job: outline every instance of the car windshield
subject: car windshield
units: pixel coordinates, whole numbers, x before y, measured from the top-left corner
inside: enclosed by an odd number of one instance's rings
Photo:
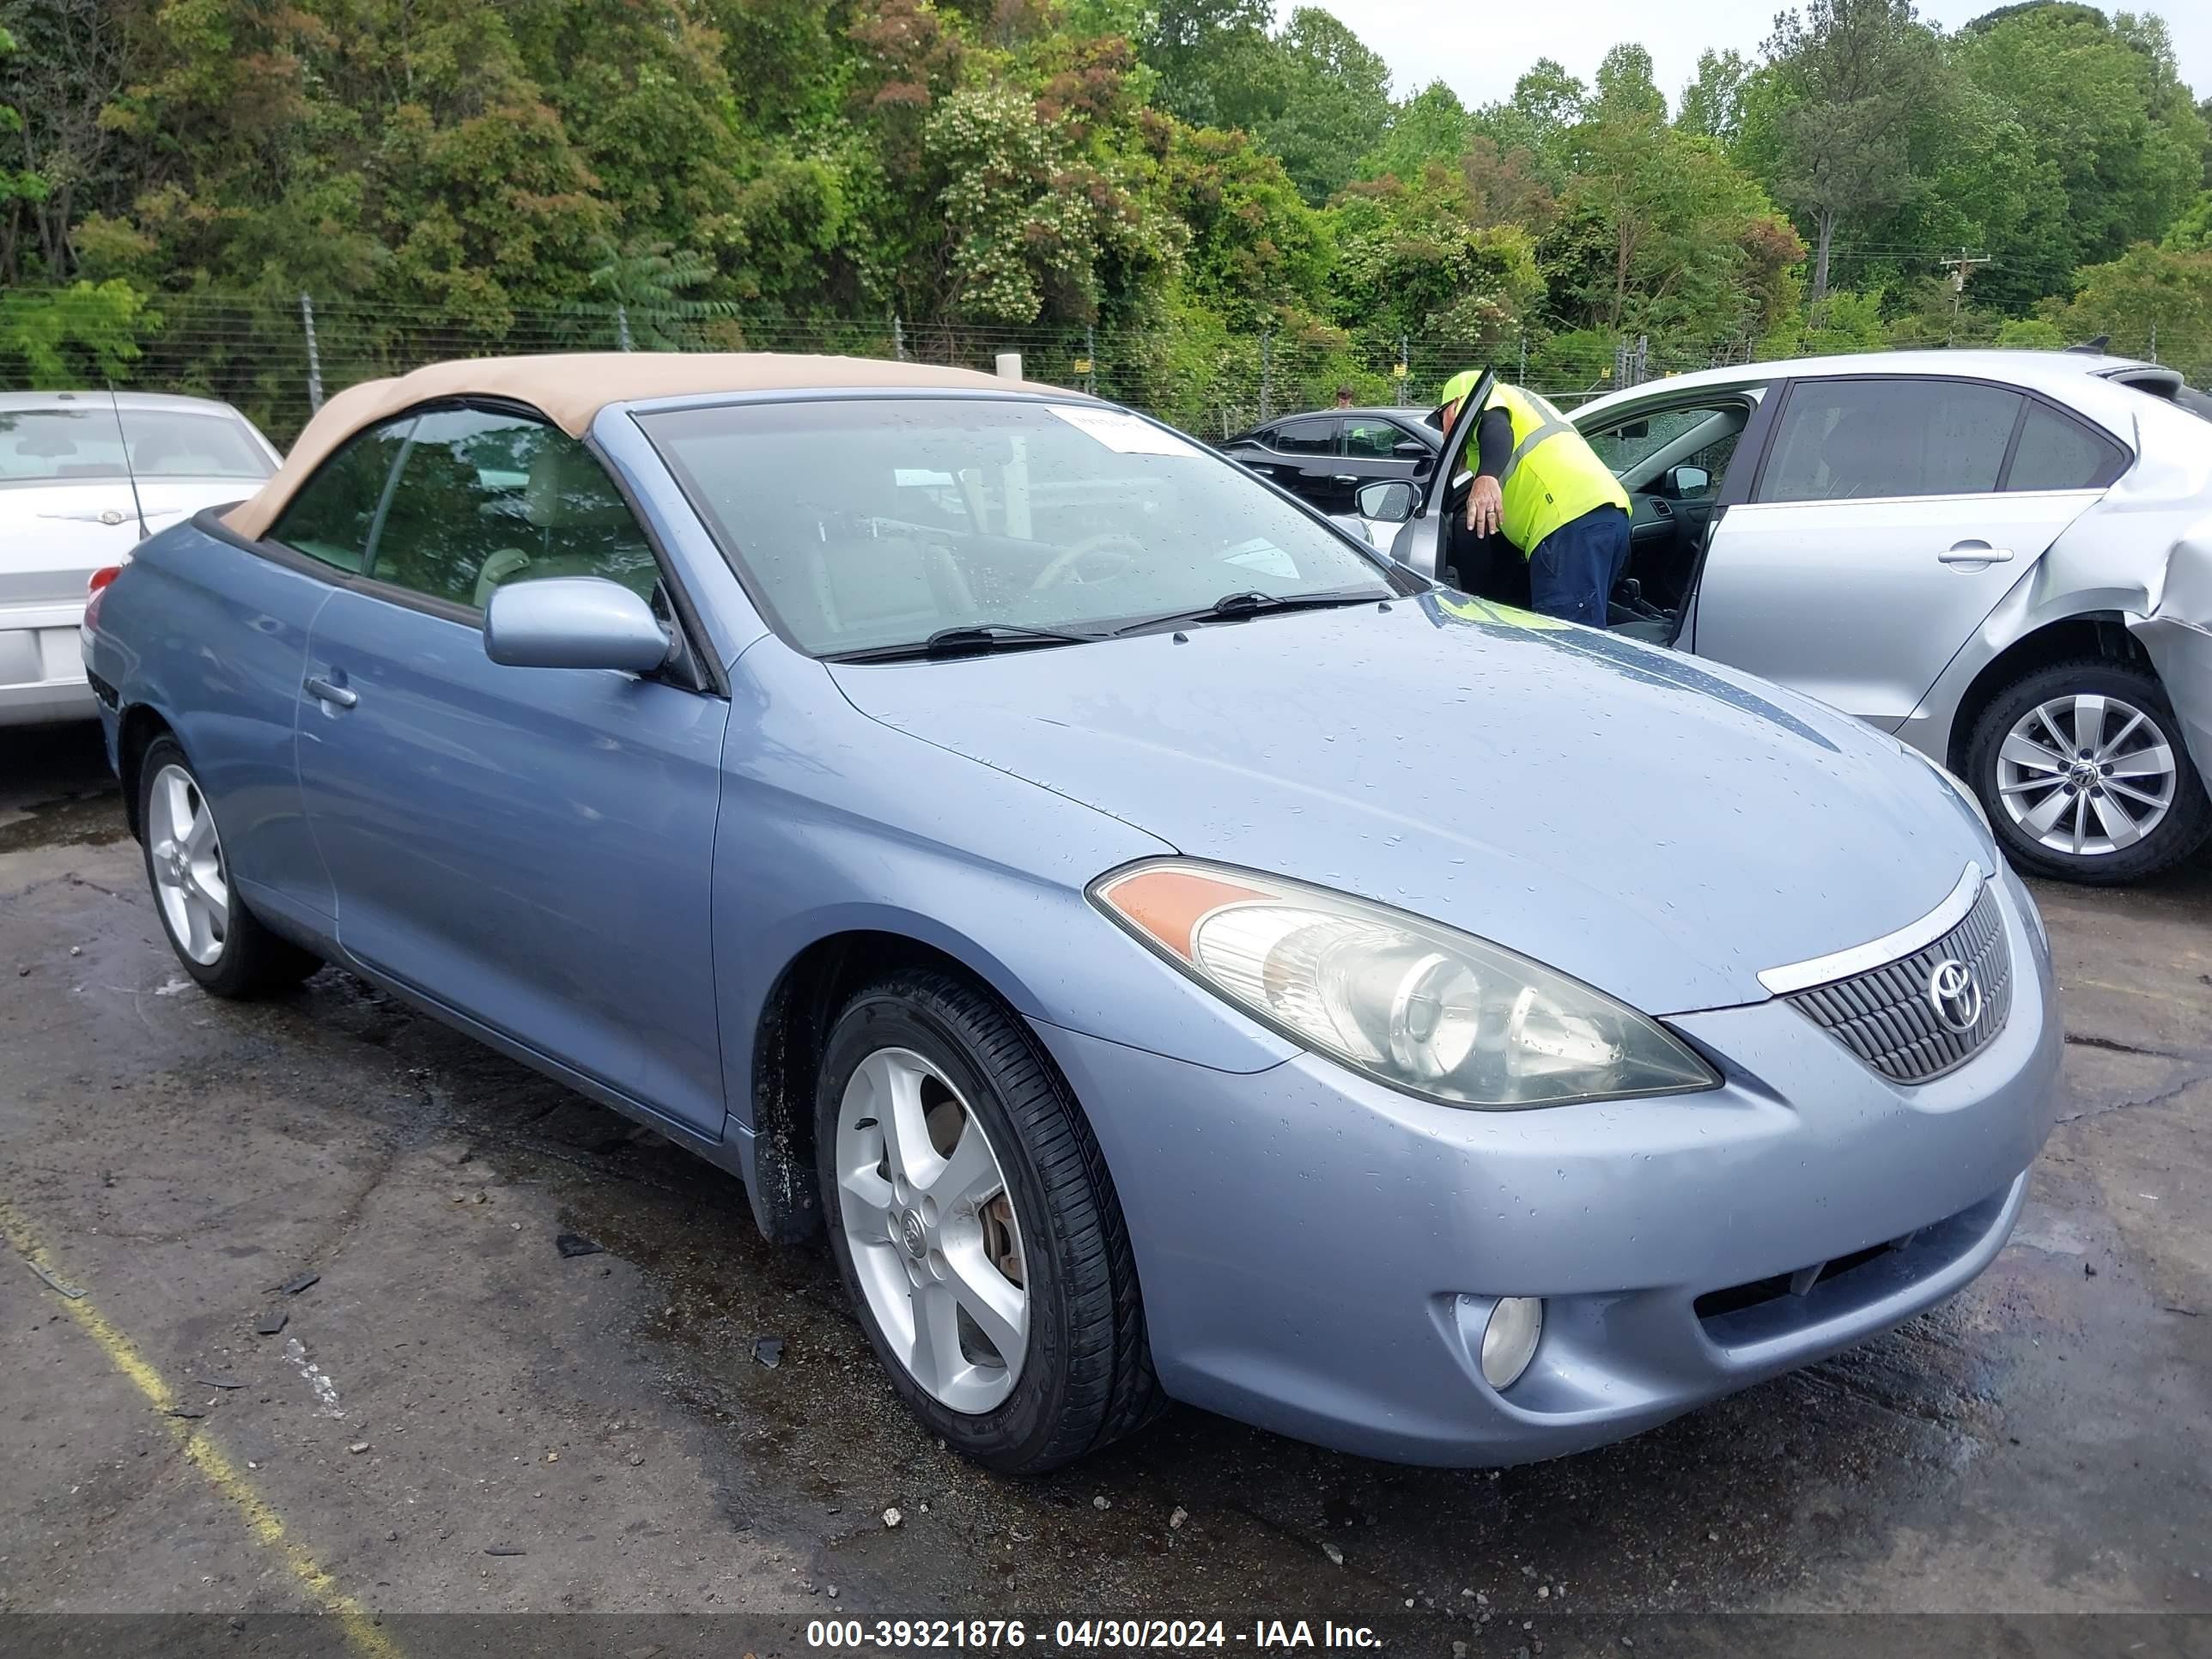
[[[800,648],[823,657],[921,643],[947,629],[1053,630],[1089,635],[1203,609],[1232,594],[1246,596],[1237,615],[1265,611],[1267,601],[1323,594],[1382,599],[1408,587],[1330,529],[1197,444],[1127,414],[1095,406],[985,398],[867,398],[699,408],[642,416],[645,429],[754,592]]]
[[[272,474],[275,467],[240,421],[226,416],[115,407],[100,399],[78,408],[0,410],[0,483],[121,480],[126,477],[125,441],[128,438],[129,472],[139,478],[207,477],[260,480]]]

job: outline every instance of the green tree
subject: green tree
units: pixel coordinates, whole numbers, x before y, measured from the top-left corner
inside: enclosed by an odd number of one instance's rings
[[[1330,12],[1300,6],[1275,45],[1278,80],[1267,96],[1271,108],[1249,124],[1262,143],[1281,157],[1285,169],[1310,204],[1322,205],[1358,173],[1359,159],[1381,143],[1392,122],[1389,66]]]
[[[2199,193],[2193,204],[2173,222],[2160,245],[2170,252],[2212,252],[2212,189]]]
[[[1698,57],[1696,76],[1683,93],[1676,123],[1686,131],[1714,138],[1725,145],[1735,140],[1740,123],[1744,88],[1753,69],[1747,60],[1734,50],[1706,50]]]
[[[734,314],[735,307],[728,302],[689,297],[693,291],[712,282],[717,272],[707,257],[695,249],[678,249],[668,241],[635,238],[619,245],[604,235],[595,244],[599,260],[588,273],[588,298],[568,302],[568,314],[589,319],[595,335],[622,349],[681,349],[695,335],[691,325]]]
[[[1808,216],[1815,238],[1812,299],[1817,305],[1827,294],[1833,238],[1839,223],[1857,221],[1904,201],[1917,187],[1909,145],[1911,114],[1926,91],[1936,55],[1932,34],[1919,23],[1911,0],[1812,0],[1805,10],[1782,13],[1765,49],[1773,65],[1775,171],[1771,183],[1778,197]]]
[[[2042,229],[2049,255],[2044,286],[2057,286],[2070,266],[2110,260],[2133,241],[2156,240],[2203,187],[2207,126],[2175,76],[2171,46],[2161,21],[2122,14],[2112,19],[2086,5],[2052,3],[2011,9],[1981,20],[1962,33],[1962,66],[2029,136],[2035,155],[2047,166],[2059,208]]]
[[[127,283],[112,281],[98,284],[84,282],[52,291],[10,290],[0,293],[0,361],[18,363],[33,388],[56,388],[82,385],[88,380],[124,380],[142,354],[142,339],[159,325],[160,319]]]
[[[2080,271],[2081,288],[2069,304],[2053,307],[2051,319],[2071,340],[2109,335],[2114,352],[2155,358],[2181,369],[2195,385],[2212,378],[2212,334],[2205,322],[2212,314],[2212,252],[2168,251],[2138,243],[2114,260]]]
[[[1469,113],[1449,86],[1436,80],[1394,108],[1382,142],[1361,162],[1360,175],[1370,179],[1393,173],[1401,179],[1417,178],[1429,161],[1458,156],[1466,149],[1473,132]]]

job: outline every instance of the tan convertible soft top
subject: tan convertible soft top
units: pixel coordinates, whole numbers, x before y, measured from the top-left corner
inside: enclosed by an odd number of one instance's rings
[[[279,468],[258,493],[224,515],[228,527],[254,540],[266,534],[295,491],[337,449],[356,432],[426,402],[468,396],[495,397],[535,408],[572,436],[581,438],[599,410],[608,404],[673,395],[836,388],[1017,390],[1068,395],[1060,389],[954,368],[852,357],[757,353],[616,353],[523,356],[431,364],[404,376],[362,383],[333,396],[307,425]]]

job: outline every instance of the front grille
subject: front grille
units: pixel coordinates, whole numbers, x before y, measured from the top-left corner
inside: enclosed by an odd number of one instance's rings
[[[1856,975],[1794,994],[1787,1000],[1884,1077],[1898,1084],[1916,1085],[1942,1076],[1972,1058],[2002,1029],[2009,1012],[2012,967],[2005,930],[1990,886],[1986,884],[1967,915],[1942,938],[1911,955]],[[1954,1031],[1938,1018],[1930,985],[1937,967],[1948,960],[1965,967],[1981,992],[1980,1017],[1964,1031]]]

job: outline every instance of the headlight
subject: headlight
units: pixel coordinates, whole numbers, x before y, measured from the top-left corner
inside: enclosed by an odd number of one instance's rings
[[[1325,889],[1186,860],[1162,860],[1109,874],[1092,884],[1090,896],[1104,912],[1201,984],[1293,1040],[1392,1086],[1448,1103],[1486,1109],[1513,1109],[1711,1089],[1721,1080],[1692,1050],[1652,1020],[1577,981],[1482,939],[1424,919]]]

